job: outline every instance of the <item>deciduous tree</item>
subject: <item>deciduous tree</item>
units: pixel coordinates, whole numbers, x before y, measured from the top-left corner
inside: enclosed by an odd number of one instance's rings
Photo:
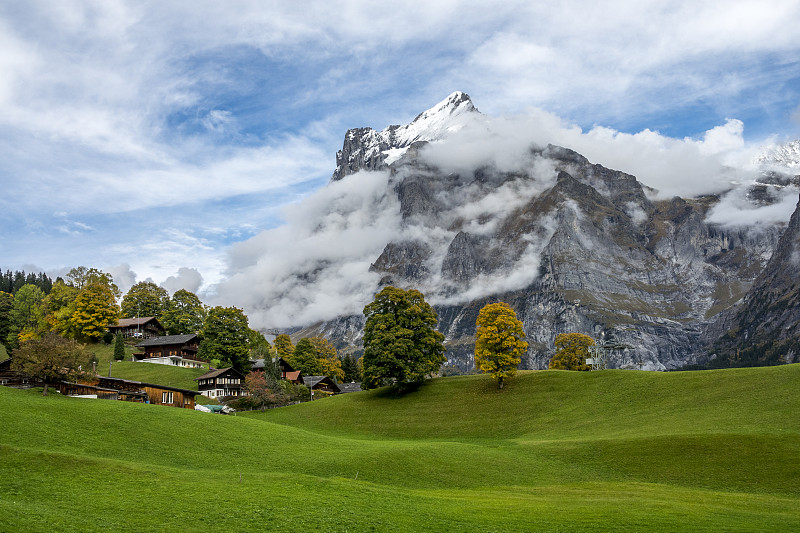
[[[97,280],[83,286],[76,298],[74,304],[74,311],[68,320],[69,330],[77,339],[96,342],[103,338],[107,325],[117,322],[119,311],[112,288],[101,280]]]
[[[594,346],[595,342],[592,338],[586,335],[578,333],[558,334],[555,341],[556,351],[549,364],[550,369],[586,371],[590,369],[586,363],[586,359],[589,355],[589,347]]]
[[[206,311],[204,306],[200,299],[193,293],[184,289],[180,289],[174,293],[164,310],[162,324],[169,335],[190,334],[195,334],[201,331],[205,319]]]
[[[59,277],[52,286],[51,290],[44,300],[44,306],[46,314],[46,321],[49,329],[62,335],[68,335],[69,329],[69,319],[75,310],[74,303],[80,291],[72,286],[67,284]]]
[[[364,332],[363,378],[362,387],[368,389],[390,384],[403,387],[410,383],[418,383],[437,371],[446,359],[444,355],[443,335],[435,329],[439,319],[435,311],[425,300],[423,294],[416,290],[405,290],[388,286],[375,296],[374,301],[363,308],[366,321]]]
[[[303,375],[307,376],[318,375],[323,375],[324,368],[320,360],[317,355],[317,351],[309,338],[302,338],[297,344],[291,356],[287,361],[296,370],[301,371]]]
[[[291,356],[295,348],[292,343],[290,336],[286,334],[278,334],[273,343],[278,357],[280,357],[287,361]]]
[[[202,340],[199,347],[199,356],[207,360],[218,359],[224,365],[229,365],[245,375],[250,371],[248,342],[250,329],[248,325],[248,320],[241,309],[233,307],[222,307],[218,306],[209,309],[201,334]]]
[[[43,395],[47,395],[49,385],[57,381],[71,378],[78,370],[81,363],[87,358],[83,347],[72,340],[66,339],[56,334],[50,333],[39,339],[30,340],[22,343],[19,349],[15,350],[12,362],[12,369],[25,375],[40,379],[45,383]]]
[[[21,341],[40,338],[46,330],[44,307],[45,294],[40,288],[32,284],[24,284],[17,292],[13,299],[13,305],[10,312],[10,327],[7,340],[10,346],[17,347]]]
[[[526,342],[522,340],[525,336],[522,322],[518,320],[515,313],[507,303],[499,302],[485,305],[480,311],[476,323],[475,364],[483,371],[491,374],[492,378],[498,381],[499,388],[503,388],[504,380],[515,375],[517,367],[528,346]]]
[[[121,318],[149,317],[155,317],[160,321],[169,303],[169,293],[163,288],[150,281],[143,281],[133,285],[123,298],[121,305]]]
[[[345,376],[340,359],[338,357],[336,349],[331,342],[324,338],[316,336],[309,339],[314,346],[317,356],[323,368],[322,374],[327,376],[339,383],[343,382]]]

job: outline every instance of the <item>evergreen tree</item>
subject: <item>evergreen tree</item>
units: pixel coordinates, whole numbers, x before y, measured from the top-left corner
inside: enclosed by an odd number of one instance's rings
[[[114,359],[120,361],[124,360],[125,354],[125,347],[122,333],[118,332],[115,337],[114,354]]]
[[[13,309],[14,299],[13,295],[7,292],[0,291],[0,342],[9,350],[13,347],[9,342],[9,334],[11,331],[11,310]]]
[[[358,365],[356,358],[350,354],[348,354],[341,359],[341,366],[344,373],[344,382],[361,382],[361,371]]]

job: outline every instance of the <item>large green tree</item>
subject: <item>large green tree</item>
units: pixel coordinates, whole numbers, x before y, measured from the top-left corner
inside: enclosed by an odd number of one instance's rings
[[[12,348],[8,337],[11,330],[11,320],[10,313],[13,308],[14,298],[12,294],[0,291],[0,342],[8,349]]]
[[[292,355],[288,360],[289,364],[296,370],[300,370],[305,376],[320,375],[324,374],[324,368],[317,354],[317,350],[309,338],[304,338],[299,341],[295,347]]]
[[[17,292],[13,299],[13,305],[9,314],[10,324],[7,341],[11,347],[18,347],[21,340],[26,340],[40,338],[46,330],[44,303],[45,294],[40,288],[32,284],[24,284]]]
[[[344,377],[343,382],[361,382],[362,380],[361,370],[357,360],[352,354],[348,354],[341,358],[341,366],[344,373]]]
[[[364,332],[363,378],[362,387],[368,389],[391,384],[402,387],[410,383],[418,383],[439,370],[442,363],[446,361],[444,354],[443,335],[435,329],[439,319],[434,309],[426,302],[422,293],[416,290],[405,290],[388,286],[375,296],[374,301],[363,308],[366,321]]]
[[[193,293],[184,289],[180,289],[174,293],[164,310],[162,324],[169,335],[188,334],[194,334],[200,332],[205,321],[206,311],[202,301]]]
[[[198,355],[202,358],[209,360],[219,360],[223,365],[231,366],[240,372],[246,374],[250,371],[249,354],[249,340],[250,330],[247,319],[242,310],[234,307],[222,307],[218,306],[209,309],[201,334],[202,340],[200,344]]]
[[[475,365],[483,371],[491,374],[492,378],[498,381],[498,386],[502,390],[505,378],[514,376],[522,355],[526,351],[528,346],[526,342],[522,340],[525,336],[522,322],[518,320],[512,308],[505,301],[485,305],[480,311],[476,323]]]
[[[160,321],[169,302],[169,293],[163,288],[150,281],[143,281],[133,285],[123,298],[121,305],[121,318],[149,317],[155,317]]]
[[[586,359],[589,355],[589,347],[594,346],[595,342],[592,338],[586,335],[578,333],[557,334],[555,342],[556,351],[549,364],[549,369],[554,369],[584,371],[591,370],[586,363]]]
[[[61,380],[69,379],[78,372],[80,364],[88,359],[82,346],[73,341],[50,332],[40,339],[33,339],[22,343],[19,349],[15,350],[11,368],[25,375],[40,379],[45,383],[43,395],[47,395],[49,385]]]

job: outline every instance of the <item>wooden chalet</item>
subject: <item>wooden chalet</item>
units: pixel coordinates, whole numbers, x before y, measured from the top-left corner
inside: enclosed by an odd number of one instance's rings
[[[119,319],[116,324],[108,325],[107,330],[113,334],[122,333],[123,337],[130,338],[128,337],[148,339],[152,337],[163,336],[167,332],[155,317],[139,317],[135,318],[127,318]]]
[[[287,362],[282,358],[278,357],[277,362],[279,365],[281,373],[281,379],[283,379],[298,384],[304,384],[303,377],[300,371],[295,369]],[[264,371],[265,359],[258,359],[251,362],[251,369],[254,371]],[[272,362],[276,362],[276,358],[273,358]]]
[[[195,397],[201,393],[196,391],[167,386],[109,377],[98,377],[97,386],[106,389],[113,389],[119,392],[120,399],[131,401],[142,401],[146,403],[191,409],[195,409]]]
[[[36,386],[43,386],[44,382],[37,378],[26,376],[12,369],[11,366],[12,358],[8,358],[0,362],[0,385],[18,388],[30,388]]]
[[[304,384],[313,391],[319,391],[331,394],[337,394],[341,392],[340,388],[329,376],[308,376],[304,378]]]
[[[185,334],[153,337],[137,344],[136,347],[144,350],[145,352],[133,353],[133,361],[147,362],[194,368],[203,367],[206,362],[197,357],[199,346],[199,337],[195,334]]]
[[[244,395],[244,376],[232,367],[223,369],[213,370],[194,379],[198,382],[198,387],[199,393],[211,398],[234,397],[238,397]]]

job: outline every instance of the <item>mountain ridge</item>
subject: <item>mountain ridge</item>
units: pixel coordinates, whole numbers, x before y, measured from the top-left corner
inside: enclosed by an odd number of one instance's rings
[[[386,173],[386,194],[397,199],[399,224],[379,255],[370,260],[368,271],[376,276],[376,289],[389,284],[420,289],[440,314],[440,329],[446,336],[448,364],[464,371],[473,368],[472,351],[476,314],[484,304],[499,300],[509,302],[523,322],[530,346],[520,368],[546,368],[556,334],[577,331],[630,347],[610,354],[611,367],[666,370],[709,363],[716,355],[706,348],[716,339],[731,310],[747,295],[779,245],[783,225],[733,226],[712,222],[708,216],[722,204],[722,195],[661,199],[632,175],[595,164],[574,150],[554,145],[530,145],[511,168],[484,163],[471,168],[446,167],[434,156],[453,138],[448,135],[471,127],[480,115],[467,95],[457,92],[416,118],[417,126],[391,126],[379,132],[366,128],[347,131],[332,182],[339,182],[360,171]],[[346,315],[297,330],[296,336],[320,334],[333,340],[340,350],[359,352],[362,315]],[[750,185],[744,200],[754,206],[774,204],[797,190],[796,178],[773,171],[764,181]]]

